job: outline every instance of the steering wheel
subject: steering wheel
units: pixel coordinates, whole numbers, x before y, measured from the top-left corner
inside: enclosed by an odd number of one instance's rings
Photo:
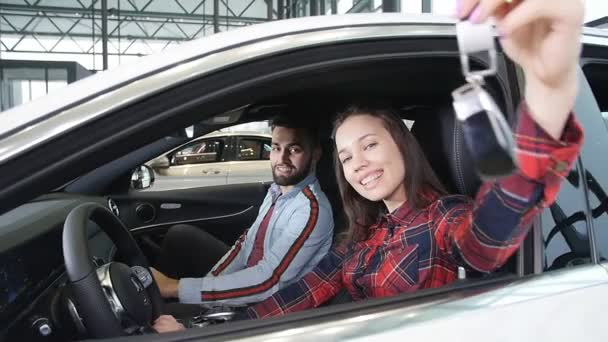
[[[151,332],[150,323],[161,314],[163,303],[158,287],[148,268],[148,262],[127,229],[117,216],[98,203],[85,203],[71,210],[64,224],[63,237],[63,251],[66,268],[72,289],[72,297],[89,335],[94,338],[104,338],[128,335],[136,333]],[[96,268],[89,252],[87,228],[90,221],[95,222],[110,238],[127,263],[111,262]]]

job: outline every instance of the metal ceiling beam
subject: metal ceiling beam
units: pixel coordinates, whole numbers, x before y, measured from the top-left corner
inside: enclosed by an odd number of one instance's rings
[[[422,13],[431,13],[432,11],[432,0],[421,0],[422,2]]]
[[[318,0],[309,0],[310,10],[309,12],[310,16],[315,16],[319,15],[319,11]]]
[[[214,33],[218,33],[220,31],[219,26],[219,0],[214,0],[213,5],[213,17]]]
[[[108,70],[108,31],[107,22],[108,24],[107,15],[108,15],[107,0],[101,0],[101,4],[102,36],[102,60],[103,70]]]
[[[34,13],[45,12],[71,14],[90,14],[92,10],[83,8],[78,8],[47,6],[37,6],[37,7],[9,4],[0,4],[0,10],[16,11]],[[208,20],[213,20],[213,16],[202,14],[196,14],[173,12],[134,11],[130,10],[120,10],[121,16],[129,16],[138,18],[145,17],[165,19],[169,17],[177,19],[195,19],[199,20],[203,19]],[[218,20],[224,20],[237,19],[240,21],[250,23],[259,23],[268,21],[265,17],[255,18],[257,17],[247,17],[235,15],[233,16],[220,16],[218,12]],[[116,11],[112,8],[110,8],[108,13],[115,15]],[[11,13],[4,13],[5,15]]]
[[[358,13],[362,12],[371,11],[372,9],[373,4],[373,0],[360,0],[355,3],[354,4],[346,13]]]
[[[400,10],[400,4],[398,0],[382,0],[382,11],[385,12],[399,12]]]

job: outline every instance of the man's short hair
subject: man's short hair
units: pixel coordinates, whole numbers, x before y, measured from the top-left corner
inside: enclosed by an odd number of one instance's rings
[[[281,127],[293,129],[296,129],[303,133],[304,137],[311,148],[315,148],[320,146],[319,133],[319,128],[315,122],[310,122],[315,120],[307,120],[301,115],[297,115],[297,113],[292,113],[292,115],[278,115],[272,118],[269,123],[271,128],[271,132],[274,131],[275,127]]]

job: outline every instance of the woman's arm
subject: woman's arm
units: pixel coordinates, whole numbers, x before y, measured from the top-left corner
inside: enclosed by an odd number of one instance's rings
[[[312,271],[307,274],[300,280],[278,291],[274,295],[259,303],[248,308],[238,319],[249,318],[261,318],[284,315],[291,312],[295,312],[319,306],[335,296],[339,292],[342,287],[342,265],[344,258],[344,249],[340,248],[334,248],[326,255]]]
[[[483,184],[476,197],[475,202],[464,200],[462,196],[444,198],[436,203],[430,212],[435,224],[435,236],[440,249],[459,263],[467,264],[477,270],[489,272],[501,266],[519,247],[527,234],[533,218],[555,201],[560,185],[579,153],[583,138],[582,130],[571,112],[577,94],[577,72],[580,49],[580,36],[584,11],[583,1],[579,0],[553,0],[550,4],[545,0],[460,0],[458,16],[479,23],[493,15],[501,35],[501,44],[508,56],[524,70],[526,85],[525,93],[526,101],[520,106],[518,126],[515,133],[519,169],[516,174],[496,182]]]
[[[490,272],[503,265],[522,243],[530,228],[533,218],[555,201],[562,181],[569,171],[579,152],[582,141],[582,131],[572,115],[567,123],[561,141],[556,141],[537,124],[528,113],[527,107],[523,104],[520,110],[519,124],[515,134],[519,170],[515,174],[495,182],[487,182],[483,184],[477,194],[474,202],[465,196],[448,196],[437,201],[430,209],[431,219],[434,225],[434,233],[439,249],[459,264],[466,264],[479,271]]]

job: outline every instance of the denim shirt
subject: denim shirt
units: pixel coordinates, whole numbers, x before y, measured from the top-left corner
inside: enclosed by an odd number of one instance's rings
[[[276,183],[272,184],[261,206],[257,217],[253,224],[238,240],[204,278],[180,278],[178,291],[180,303],[195,303],[214,302],[229,305],[240,305],[262,301],[280,289],[298,280],[305,274],[312,270],[329,250],[332,243],[334,222],[330,203],[320,187],[315,175],[311,173],[284,195]],[[247,261],[253,249],[256,236],[264,217],[274,202],[275,206],[264,237],[264,256],[255,266],[247,267]]]

